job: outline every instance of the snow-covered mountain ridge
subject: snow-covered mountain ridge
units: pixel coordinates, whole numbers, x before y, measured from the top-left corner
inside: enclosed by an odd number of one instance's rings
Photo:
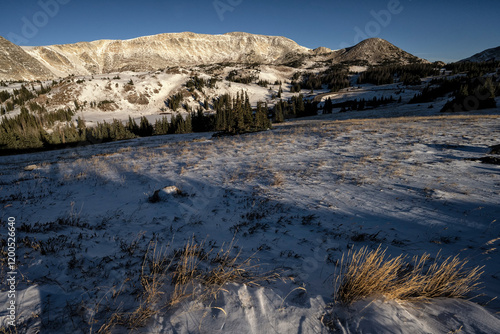
[[[82,42],[74,44],[46,46],[25,49],[31,56],[43,63],[55,74],[59,76],[64,76],[69,74],[82,75],[129,71],[149,71],[164,67],[197,65],[226,62],[255,63],[269,63],[284,62],[287,58],[299,54],[307,54],[310,50],[286,38],[238,33],[230,33],[222,35],[208,35],[185,32],[184,33],[164,34],[143,37],[127,40],[102,40],[91,42]]]
[[[0,75],[0,80],[27,80],[46,79],[49,72],[53,78],[71,75],[90,75],[129,71],[140,72],[175,66],[189,66],[219,63],[260,64],[276,65],[289,64],[299,61],[309,60],[334,64],[344,62],[361,62],[370,65],[389,61],[404,64],[424,61],[379,38],[368,39],[353,47],[335,51],[322,47],[313,50],[302,46],[285,37],[258,35],[241,32],[234,32],[218,35],[197,34],[189,32],[153,35],[126,40],[102,40],[72,44],[30,47],[18,47],[6,40],[2,40],[9,46],[2,46],[3,53],[8,54],[17,47],[28,59],[30,55],[33,64],[46,69],[20,75],[18,71],[4,70]],[[16,60],[13,56],[0,61],[0,68],[9,69]]]

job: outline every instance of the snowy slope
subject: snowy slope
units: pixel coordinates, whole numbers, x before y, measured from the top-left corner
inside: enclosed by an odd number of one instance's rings
[[[180,33],[154,35],[127,40],[103,40],[64,45],[45,46],[24,49],[33,57],[43,63],[57,76],[97,74],[128,71],[150,71],[165,67],[210,64],[226,62],[248,63],[279,63],[295,55],[308,54],[310,50],[297,44],[291,40],[284,37],[268,36],[234,32],[221,35],[208,35],[186,32]]]
[[[128,40],[102,40],[72,44],[31,47],[19,47],[4,39],[0,39],[0,47],[5,55],[0,60],[0,68],[5,68],[0,79],[7,80],[40,80],[62,78],[69,76],[83,76],[132,71],[137,72],[148,72],[175,66],[188,67],[200,65],[225,64],[240,64],[251,65],[255,64],[303,66],[303,69],[321,66],[328,64],[351,63],[367,65],[373,65],[389,63],[404,64],[427,61],[414,56],[380,38],[371,38],[363,41],[352,47],[340,50],[332,50],[322,47],[311,50],[285,37],[258,35],[240,32],[235,32],[218,35],[197,34],[189,32],[182,32],[141,37]],[[19,59],[23,65],[19,67]]]
[[[43,105],[50,111],[69,108],[74,109],[76,101],[80,108],[74,119],[81,117],[90,125],[96,122],[109,121],[115,119],[126,121],[129,116],[136,118],[144,116],[151,120],[176,112],[166,106],[165,101],[175,94],[182,93],[184,97],[183,104],[195,110],[203,104],[205,100],[209,101],[227,93],[235,96],[243,91],[248,93],[251,103],[255,107],[258,102],[269,102],[272,106],[277,100],[272,101],[272,94],[276,95],[279,89],[279,85],[273,85],[277,81],[282,81],[284,90],[283,99],[288,98],[295,94],[290,93],[287,82],[296,70],[282,66],[263,65],[250,70],[245,66],[179,68],[175,67],[160,71],[146,72],[125,72],[86,76],[71,77],[62,80],[52,88],[50,92],[35,99],[38,104]],[[252,74],[261,80],[267,80],[271,84],[267,87],[262,87],[255,83],[247,84],[236,83],[224,80],[231,70]],[[205,87],[201,90],[189,92],[185,84],[195,76],[208,80],[212,78],[217,78],[217,83],[214,88]],[[14,89],[19,89],[20,84],[10,84],[5,90],[10,92]],[[19,114],[21,108],[17,107],[15,111],[7,115],[11,116]],[[104,101],[112,102],[101,108],[96,105]],[[186,112],[183,107],[175,111]],[[35,88],[39,88],[38,83]]]

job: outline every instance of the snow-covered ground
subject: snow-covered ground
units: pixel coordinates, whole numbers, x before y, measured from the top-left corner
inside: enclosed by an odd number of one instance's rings
[[[0,211],[2,239],[6,239],[8,217],[16,218],[18,332],[69,333],[94,333],[107,320],[99,316],[137,308],[143,260],[151,241],[171,252],[182,247],[192,238],[216,249],[234,240],[235,252],[242,250],[242,257],[254,256],[262,270],[280,269],[284,281],[261,283],[260,288],[229,283],[211,305],[187,300],[174,308],[162,310],[135,332],[152,333],[326,333],[334,328],[343,333],[500,333],[500,302],[491,299],[500,294],[500,224],[500,167],[465,159],[483,157],[500,136],[500,109],[467,114],[442,115],[437,112],[444,101],[435,103],[435,107],[395,104],[369,111],[334,114],[287,122],[268,131],[232,137],[212,138],[211,133],[152,137],[79,148],[25,155],[0,157]],[[469,259],[469,266],[484,265],[482,295],[473,302],[441,299],[426,303],[407,303],[377,299],[358,302],[350,307],[332,305],[336,263],[349,249],[374,248],[381,244],[390,254],[459,256]],[[2,291],[0,295],[0,325],[7,325],[9,297],[4,284],[7,274],[6,266],[2,266]],[[155,191],[168,186],[175,186],[185,194],[152,203],[149,199]],[[116,333],[127,333],[128,329],[117,327]],[[335,325],[328,330],[325,319]]]

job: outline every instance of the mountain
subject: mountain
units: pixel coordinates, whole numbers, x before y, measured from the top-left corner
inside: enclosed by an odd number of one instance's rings
[[[23,80],[46,79],[54,77],[54,74],[50,71],[37,60],[32,57],[23,49],[0,36],[0,80],[9,80],[13,79],[18,80]]]
[[[238,32],[221,35],[208,35],[185,32],[183,33],[163,34],[126,40],[103,40],[64,45],[45,46],[25,49],[29,54],[45,64],[55,75],[64,76],[69,74],[82,75],[129,71],[149,71],[172,66],[189,66],[228,62],[247,63],[267,63],[272,64],[286,61],[298,54],[306,54],[311,51],[284,37],[264,36]]]
[[[500,47],[495,47],[497,48],[491,48],[476,54],[468,58],[461,60],[461,62],[476,62],[489,61],[491,60],[496,61],[500,61]]]
[[[339,62],[352,62],[361,61],[371,65],[376,64],[393,63],[402,64],[406,64],[418,62],[427,62],[397,47],[385,40],[378,38],[371,38],[362,41],[353,47],[340,50],[335,53],[335,59]]]
[[[299,66],[305,62],[328,62],[332,64],[344,62],[371,65],[386,63],[404,64],[425,61],[398,48],[387,41],[377,38],[368,39],[350,48],[333,51],[322,46],[313,50],[304,47],[285,37],[257,35],[240,32],[234,32],[221,35],[212,35],[184,32],[155,35],[125,40],[102,40],[61,45],[30,47],[19,47],[2,38],[2,58],[0,58],[0,67],[3,71],[3,79],[22,80],[64,77],[71,75],[89,75],[128,71],[141,72],[176,66],[190,66],[227,63],[280,65],[284,64]]]

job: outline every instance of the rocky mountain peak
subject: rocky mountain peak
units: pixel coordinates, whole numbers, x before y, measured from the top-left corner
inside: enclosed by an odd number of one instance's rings
[[[402,50],[384,39],[378,38],[370,38],[362,41],[353,47],[340,50],[340,58],[344,61],[353,61],[362,60],[370,64],[394,63],[405,64],[425,61]]]

